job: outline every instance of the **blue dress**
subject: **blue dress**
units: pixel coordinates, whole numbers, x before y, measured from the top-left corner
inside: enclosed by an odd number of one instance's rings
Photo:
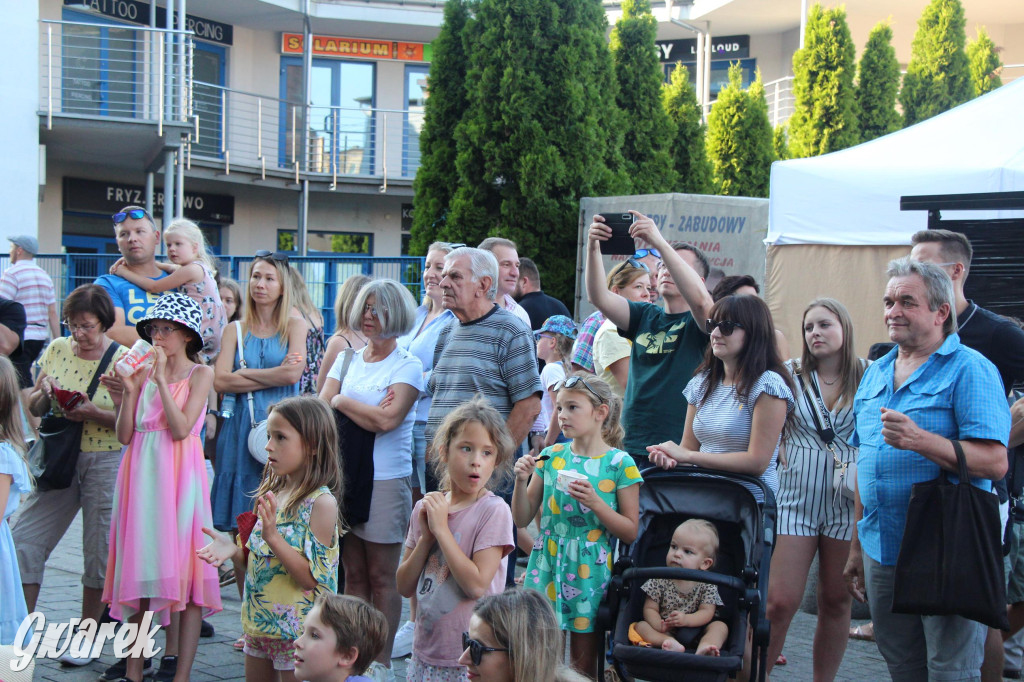
[[[23,592],[18,561],[8,520],[19,506],[22,494],[31,491],[32,487],[27,467],[24,460],[18,452],[6,442],[0,442],[0,474],[12,475],[13,480],[7,502],[0,519],[0,600],[0,645],[11,645],[22,622],[28,614]]]
[[[225,532],[236,528],[236,518],[239,513],[253,510],[253,495],[262,480],[262,466],[248,453],[247,440],[251,427],[247,393],[238,393],[233,416],[224,422],[217,443],[214,482],[211,495],[214,527]],[[243,341],[244,356],[247,366],[252,369],[276,368],[282,364],[288,351],[287,342],[283,343],[277,335],[262,339],[248,332]],[[255,422],[267,419],[267,407],[287,397],[299,395],[299,383],[269,388],[253,392]],[[240,368],[236,352],[233,364],[233,371]],[[225,333],[235,332],[229,326]]]

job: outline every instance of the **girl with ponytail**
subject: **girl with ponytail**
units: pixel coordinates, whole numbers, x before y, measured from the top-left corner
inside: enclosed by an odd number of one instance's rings
[[[562,432],[572,441],[545,448],[539,457],[523,456],[514,467],[516,478],[512,501],[513,518],[518,527],[526,527],[541,508],[540,531],[524,578],[524,587],[539,591],[551,601],[561,629],[570,632],[570,645],[573,667],[594,679],[602,640],[594,625],[597,608],[611,572],[612,537],[630,544],[637,536],[640,473],[631,456],[620,448],[624,431],[619,423],[621,401],[606,383],[593,375],[578,373],[555,386],[557,418]]]

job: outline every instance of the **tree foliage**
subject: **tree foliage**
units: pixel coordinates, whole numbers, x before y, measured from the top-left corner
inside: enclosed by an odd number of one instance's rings
[[[773,156],[776,161],[786,160],[790,158],[789,147],[788,128],[786,124],[778,124],[773,131]]]
[[[658,193],[672,191],[677,184],[671,150],[673,139],[673,126],[661,103],[661,92],[664,79],[656,45],[657,22],[651,11],[650,0],[622,0],[622,14],[610,36],[610,44],[618,87],[617,103],[623,115],[624,132],[622,151],[625,170],[635,194]]]
[[[576,252],[579,198],[619,193],[627,186],[621,171],[621,124],[615,101],[617,86],[605,35],[607,23],[602,6],[594,0],[479,0],[465,33],[470,66],[466,78],[468,106],[456,130],[458,182],[446,225],[468,243],[475,243],[492,234],[515,240],[522,254],[532,256],[545,276],[545,290],[555,297],[570,301],[574,291],[575,269],[565,256]]]
[[[979,96],[1000,87],[1002,83],[999,73],[1003,65],[998,55],[999,50],[996,46],[983,27],[978,27],[976,40],[968,42],[966,49],[970,78],[975,96]]]
[[[885,21],[875,26],[871,31],[859,65],[859,78],[856,92],[862,141],[869,141],[898,130],[900,126],[900,117],[895,107],[900,80],[900,72],[895,50],[891,44],[893,35],[891,26]]]
[[[904,125],[909,126],[943,112],[969,100],[973,95],[965,50],[966,36],[966,19],[960,0],[932,0],[922,13],[912,45],[911,57],[899,97],[904,113]]]
[[[706,151],[706,129],[701,119],[701,108],[697,101],[695,90],[689,80],[688,69],[678,62],[671,73],[669,83],[664,84],[662,91],[662,105],[675,129],[671,149],[675,170],[679,179],[672,191],[702,194],[711,192],[711,170]]]
[[[712,168],[714,189],[717,194],[735,196],[768,197],[770,169],[773,158],[773,134],[769,119],[760,72],[748,90],[743,90],[741,69],[738,62],[730,66],[728,74],[729,84],[721,90],[708,118],[707,149]]]
[[[804,45],[793,56],[795,110],[789,121],[789,151],[794,158],[815,156],[843,149],[858,143],[859,139],[854,86],[855,64],[855,49],[847,22],[845,8],[823,9],[819,3],[810,8],[807,20]]]
[[[447,0],[444,10],[444,19],[438,37],[433,44],[433,57],[430,68],[423,126],[419,138],[421,161],[414,180],[413,221],[411,232],[410,253],[424,254],[431,243],[438,239],[454,239],[455,235],[447,227],[447,216],[452,196],[458,184],[456,161],[455,129],[466,107],[467,98],[465,84],[467,66],[463,38],[463,31],[469,16],[466,0]]]

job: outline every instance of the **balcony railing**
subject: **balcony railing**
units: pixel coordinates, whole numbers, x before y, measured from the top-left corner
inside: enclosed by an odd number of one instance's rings
[[[187,121],[191,88],[192,39],[190,33],[137,26],[116,26],[87,23],[43,20],[41,24],[40,110],[47,116],[47,126],[51,128],[53,115],[118,118],[157,123]]]
[[[339,177],[413,178],[420,162],[419,135],[423,118],[423,111],[313,106],[304,108],[300,103],[195,81],[193,85],[192,111],[193,131],[189,147],[189,160],[198,159],[222,164],[225,173],[240,169],[265,175],[268,169],[286,169],[298,176],[309,173],[329,180],[334,187]]]

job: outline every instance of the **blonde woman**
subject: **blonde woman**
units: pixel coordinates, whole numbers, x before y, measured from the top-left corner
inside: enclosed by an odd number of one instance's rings
[[[323,316],[314,304],[308,292],[305,281],[300,271],[294,266],[289,266],[294,296],[294,309],[307,324],[306,351],[306,364],[300,382],[299,392],[303,395],[311,394],[316,395],[318,391],[317,380],[326,348],[327,342],[325,336]]]
[[[350,276],[339,289],[334,305],[336,330],[328,340],[318,375],[316,384],[317,392],[321,391],[326,380],[327,375],[339,353],[344,349],[350,348],[354,350],[358,350],[366,346],[367,340],[358,329],[349,328],[349,319],[355,299],[361,288],[372,279],[362,274]]]

